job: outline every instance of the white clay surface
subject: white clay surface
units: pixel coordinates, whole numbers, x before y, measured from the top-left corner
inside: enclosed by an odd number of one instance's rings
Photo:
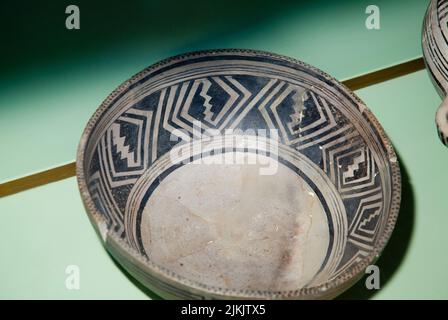
[[[327,217],[318,198],[303,179],[296,173],[281,163],[270,164],[278,167],[275,175],[260,175],[260,167],[268,165],[273,160],[259,155],[261,161],[257,164],[228,164],[201,164],[197,161],[180,167],[163,180],[148,201],[143,211],[141,235],[145,250],[152,261],[188,279],[213,286],[232,289],[269,290],[292,290],[304,287],[314,278],[324,260],[329,243],[329,234]],[[219,160],[209,156],[208,163]],[[239,157],[247,157],[241,153]]]

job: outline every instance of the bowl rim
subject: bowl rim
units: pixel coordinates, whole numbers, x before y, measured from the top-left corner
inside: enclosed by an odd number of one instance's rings
[[[385,247],[393,232],[400,208],[401,198],[401,176],[398,159],[390,140],[377,119],[370,110],[355,93],[333,77],[315,67],[296,59],[282,55],[265,51],[249,49],[211,49],[185,53],[166,58],[147,67],[119,85],[99,106],[89,120],[81,136],[76,155],[76,175],[80,194],[88,216],[97,233],[108,251],[118,260],[123,259],[137,260],[139,266],[144,272],[155,276],[165,283],[173,283],[187,291],[192,291],[204,296],[212,296],[230,297],[246,299],[264,299],[269,298],[296,299],[319,298],[333,293],[340,294],[362,276],[362,272],[370,265],[374,263]],[[305,67],[322,76],[344,92],[358,104],[358,109],[378,134],[380,142],[385,148],[390,168],[391,190],[390,209],[384,229],[372,251],[359,262],[346,270],[331,280],[316,286],[287,291],[273,291],[241,290],[218,288],[198,283],[179,276],[157,265],[134,250],[118,237],[113,230],[107,230],[105,219],[95,206],[90,194],[85,177],[84,158],[85,150],[92,132],[102,115],[111,105],[115,97],[123,93],[132,85],[151,73],[175,62],[179,62],[193,58],[217,55],[231,55],[233,54],[262,57],[280,60]],[[116,257],[113,251],[118,244],[125,253],[122,257]]]
[[[434,42],[436,47],[439,47],[440,42],[436,36],[436,32],[440,32],[443,36],[443,32],[440,27],[440,21],[438,12],[439,4],[437,0],[430,0],[426,9],[421,28],[421,39],[420,43],[421,45],[422,55],[426,70],[433,86],[442,99],[446,96],[448,89],[448,80],[442,76],[435,74],[434,70],[436,69],[434,65],[435,62],[438,62],[442,59],[430,54],[430,42]],[[429,22],[430,18],[436,19],[437,23],[436,28],[432,28]],[[443,54],[445,50],[441,50]]]

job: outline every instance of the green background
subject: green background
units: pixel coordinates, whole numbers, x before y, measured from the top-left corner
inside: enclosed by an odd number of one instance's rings
[[[81,133],[89,117],[105,97],[119,84],[143,68],[165,57],[191,50],[234,47],[266,50],[294,57],[316,66],[342,80],[421,56],[420,30],[427,3],[422,0],[373,1],[381,10],[381,30],[367,30],[364,24],[366,17],[365,8],[373,2],[360,0],[332,1],[200,1],[193,1],[71,2],[7,3],[0,14],[2,40],[0,86],[0,183],[5,181],[73,161]],[[400,159],[403,178],[403,200],[398,223],[390,242],[378,262],[381,272],[381,290],[367,291],[361,281],[341,297],[386,299],[417,298],[448,298],[448,258],[446,254],[448,215],[445,196],[448,173],[446,169],[447,151],[439,142],[434,128],[434,113],[440,101],[424,70],[363,89],[356,92],[376,115],[392,140]],[[93,298],[147,298],[155,297],[132,280],[113,261],[102,247],[87,218],[79,196],[75,178],[71,178],[0,199],[0,213],[3,218],[0,228],[0,298],[60,298],[64,299]],[[65,30],[65,6],[77,3],[81,12],[81,30]],[[79,265],[81,278],[81,290],[68,290],[65,286],[66,275],[65,270],[68,265]]]

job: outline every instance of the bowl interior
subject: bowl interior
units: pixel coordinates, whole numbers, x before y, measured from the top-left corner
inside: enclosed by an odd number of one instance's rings
[[[118,88],[103,104],[89,123],[80,146],[81,169],[78,175],[85,200],[93,210],[94,220],[103,233],[120,237],[132,250],[150,263],[143,272],[151,272],[150,265],[158,266],[166,276],[198,288],[247,293],[266,292],[288,293],[331,285],[339,286],[362,271],[383,248],[393,227],[398,209],[399,195],[399,174],[395,156],[387,138],[371,113],[354,95],[327,75],[298,61],[270,54],[250,51],[214,51],[176,57],[148,68]]]

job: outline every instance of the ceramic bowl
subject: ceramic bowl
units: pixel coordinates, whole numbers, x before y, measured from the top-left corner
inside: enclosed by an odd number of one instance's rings
[[[422,34],[422,45],[423,55],[428,72],[433,83],[437,91],[443,100],[436,114],[436,123],[440,139],[446,145],[448,145],[448,101],[447,97],[448,83],[448,1],[444,0],[432,0],[427,10],[423,25]]]
[[[377,258],[391,235],[398,214],[400,199],[400,174],[396,156],[389,140],[376,119],[358,97],[329,75],[300,61],[270,53],[246,50],[214,50],[186,54],[167,59],[149,67],[122,84],[105,100],[89,121],[80,141],[77,159],[77,175],[80,191],[89,216],[106,247],[119,263],[143,284],[165,298],[309,299],[334,297],[354,283]]]

